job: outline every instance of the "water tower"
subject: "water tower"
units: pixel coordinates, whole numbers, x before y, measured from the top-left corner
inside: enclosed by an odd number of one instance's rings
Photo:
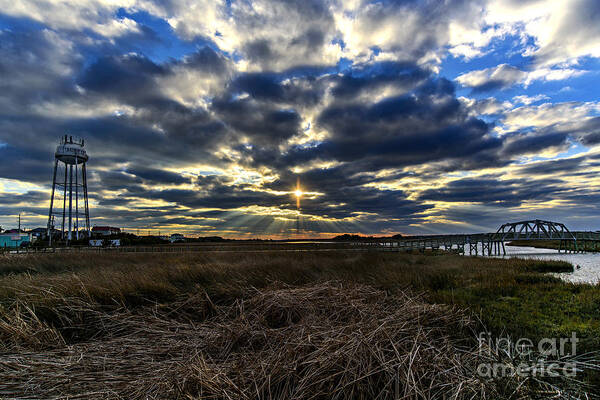
[[[61,226],[61,238],[69,243],[73,238],[79,239],[81,234],[90,237],[90,227],[86,171],[86,164],[89,158],[84,148],[84,139],[69,135],[64,135],[60,140],[55,152],[55,158],[48,224],[48,236],[51,244],[52,236],[56,224],[55,216],[59,219]],[[54,201],[56,195],[56,202],[59,206],[62,194],[62,209],[54,210]],[[80,232],[80,220],[84,225],[84,232]]]

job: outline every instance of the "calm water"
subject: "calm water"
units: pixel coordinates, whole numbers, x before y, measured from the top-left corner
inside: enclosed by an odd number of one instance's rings
[[[600,253],[592,253],[570,254],[560,253],[556,250],[548,249],[542,249],[530,247],[510,246],[506,246],[507,255],[504,257],[512,257],[554,260],[561,260],[569,262],[576,267],[579,265],[579,269],[576,268],[573,273],[562,273],[556,275],[566,280],[571,282],[596,284],[600,282]]]

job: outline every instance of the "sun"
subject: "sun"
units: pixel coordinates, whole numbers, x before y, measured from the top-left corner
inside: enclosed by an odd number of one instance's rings
[[[300,183],[300,179],[298,177],[297,179],[296,186],[294,191],[292,193],[295,195],[296,199],[296,205],[298,210],[300,210],[300,200],[304,193],[301,189]]]

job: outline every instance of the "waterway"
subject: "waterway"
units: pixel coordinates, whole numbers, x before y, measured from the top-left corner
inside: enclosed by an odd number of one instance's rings
[[[505,257],[515,257],[533,259],[560,260],[566,261],[572,264],[575,268],[574,273],[563,273],[555,275],[565,280],[576,283],[587,283],[596,284],[600,283],[600,253],[581,253],[571,254],[559,253],[558,250],[548,249],[543,249],[531,247],[513,246],[506,246],[507,253]]]

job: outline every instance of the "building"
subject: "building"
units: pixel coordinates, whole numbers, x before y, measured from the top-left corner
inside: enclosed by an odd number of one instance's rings
[[[31,241],[31,235],[26,233],[11,233],[8,231],[0,234],[0,248],[13,248],[20,247],[28,245]],[[16,229],[13,231],[17,231]]]
[[[45,228],[39,227],[41,228],[35,228],[28,232],[31,234],[32,240],[42,240],[47,238],[48,230],[49,229]]]
[[[90,239],[88,244],[92,247],[119,247],[121,244],[120,239],[114,239],[110,240],[104,239],[106,240],[100,239]]]
[[[169,240],[170,240],[171,243],[180,242],[184,242],[185,240],[185,239],[184,235],[176,233],[171,235]]]
[[[120,234],[121,232],[120,228],[113,227],[107,226],[94,226],[92,229],[92,235],[95,236],[108,236],[116,234]]]

